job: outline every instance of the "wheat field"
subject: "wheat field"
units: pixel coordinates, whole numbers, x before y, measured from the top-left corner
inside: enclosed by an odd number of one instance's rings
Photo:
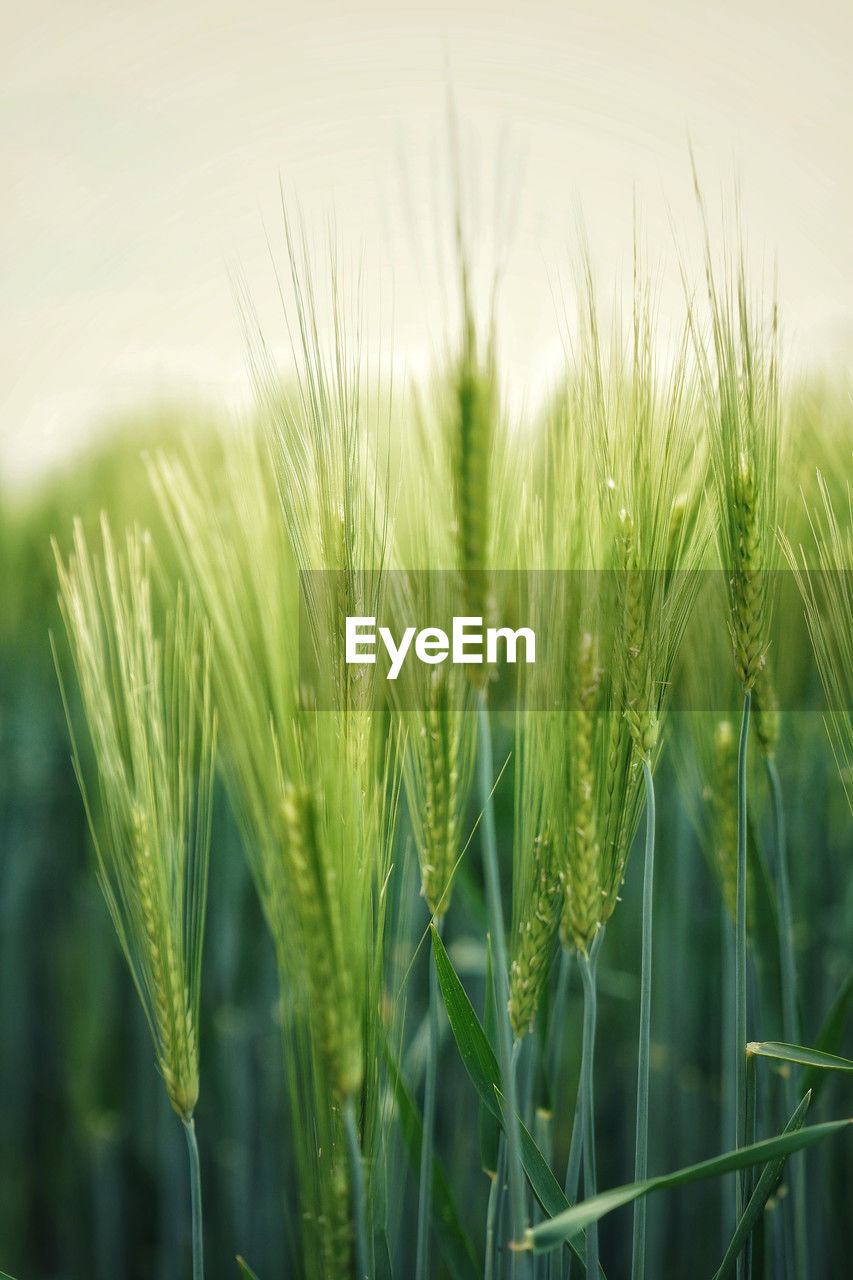
[[[685,283],[682,313],[662,323],[652,275],[636,249],[629,306],[614,306],[581,249],[571,298],[573,336],[558,378],[516,407],[501,369],[500,297],[477,289],[460,218],[444,354],[428,376],[377,374],[366,351],[364,301],[333,253],[313,255],[297,220],[285,224],[287,367],[247,324],[256,401],[240,422],[194,407],[123,424],[122,435],[28,498],[0,509],[0,1030],[0,1264],[13,1277],[305,1277],[309,1280],[618,1276],[832,1277],[846,1274],[851,1184],[851,851],[853,847],[853,407],[843,371],[820,382],[789,377],[775,294],[755,281],[742,234],[712,234],[697,190],[704,274]],[[530,635],[470,662],[454,661],[453,618]],[[348,660],[347,618],[385,628],[371,663]]]

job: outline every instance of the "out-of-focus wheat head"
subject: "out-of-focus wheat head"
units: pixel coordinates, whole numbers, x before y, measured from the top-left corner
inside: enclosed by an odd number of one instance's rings
[[[129,532],[123,550],[116,549],[106,517],[102,519],[102,554],[92,555],[79,522],[75,525],[73,550],[66,566],[57,552],[61,605],[92,748],[92,762],[74,739],[74,764],[90,823],[101,886],[145,1011],[172,1106],[185,1122],[192,1117],[199,1091],[199,996],[207,882],[215,744],[215,716],[212,708],[208,639],[195,613],[180,595],[158,628],[153,594],[150,544],[145,533]]]
[[[820,501],[809,513],[813,544],[809,556],[801,545],[797,553],[787,539],[782,539],[785,555],[795,574],[805,607],[806,619],[827,703],[826,726],[849,803],[853,810],[853,505],[849,485],[851,462],[849,455],[841,475],[846,471],[846,499],[833,501],[832,488],[841,488],[836,475],[831,482],[820,472],[817,477]]]
[[[533,500],[524,514],[519,554],[521,570],[529,572],[528,620],[540,642],[539,660],[531,667],[518,669],[515,726],[512,933],[509,1010],[513,1033],[518,1041],[532,1028],[551,964],[563,898],[563,860],[558,845],[560,828],[551,809],[563,798],[554,794],[558,755],[555,751],[563,723],[561,712],[552,704],[558,687],[555,683],[555,658],[547,645],[557,613],[556,596],[543,570],[546,562],[546,525],[542,502]]]
[[[693,392],[686,359],[687,334],[681,336],[669,367],[660,366],[654,351],[654,299],[637,272],[630,340],[625,343],[618,324],[603,338],[588,257],[581,277],[582,317],[566,388],[552,412],[548,433],[544,529],[549,547],[545,563],[564,572],[555,576],[553,596],[557,612],[546,631],[560,640],[548,648],[556,683],[552,703],[561,708],[564,720],[552,752],[559,761],[551,804],[557,818],[553,834],[564,883],[561,932],[563,941],[585,951],[615,906],[642,804],[642,759],[655,760],[674,666],[698,591],[708,535],[701,496],[702,451],[696,448]]]
[[[407,795],[413,818],[413,832],[420,863],[423,895],[432,915],[442,917],[450,906],[453,878],[465,846],[464,821],[473,770],[474,720],[471,714],[468,680],[457,668],[442,665],[423,674],[424,703],[414,716],[404,716],[410,725],[405,777]]]
[[[519,512],[518,451],[511,448],[508,425],[501,402],[493,296],[488,324],[478,324],[470,282],[469,253],[457,226],[457,253],[461,314],[457,353],[449,361],[442,419],[438,427],[445,473],[452,496],[452,532],[455,545],[454,568],[459,575],[460,607],[454,612],[483,619],[484,626],[494,625],[495,618],[502,613],[504,602],[497,599],[494,571],[515,567],[515,536]],[[485,662],[467,667],[468,678],[475,687],[484,687],[492,674]]]
[[[473,773],[475,736],[471,686],[464,669],[447,661],[437,665],[422,664],[411,656],[392,685],[389,681],[391,707],[404,734],[404,783],[422,881],[422,892],[432,916],[442,917],[450,907],[453,879],[467,841],[463,827]],[[388,600],[398,633],[408,625],[442,627],[450,631],[457,585],[451,565],[453,543],[450,529],[434,506],[433,494],[441,501],[442,487],[427,485],[416,500],[403,504],[395,531],[393,569]],[[421,483],[431,474],[430,455],[418,450],[425,469],[417,472]]]
[[[687,328],[678,336],[668,363],[661,356],[654,294],[636,256],[632,324],[627,343],[616,323],[607,339],[602,338],[589,259],[585,271],[585,322],[582,328],[581,392],[586,444],[595,461],[598,494],[602,503],[602,567],[613,580],[615,624],[612,655],[608,653],[638,756],[649,759],[656,753],[674,665],[698,592],[707,539],[706,512],[702,501],[703,453],[697,442],[694,381],[689,373]]]
[[[343,665],[345,616],[382,613],[387,530],[378,515],[384,500],[361,388],[365,373],[352,361],[344,316],[334,311],[332,357],[324,349],[307,260],[289,232],[296,323],[294,349],[297,370],[292,386],[282,385],[259,337],[253,348],[261,409],[261,433],[232,443],[224,476],[211,489],[185,465],[160,459],[155,468],[158,490],[189,574],[212,626],[215,697],[222,702],[222,755],[256,883],[276,948],[281,982],[291,1103],[294,1116],[318,1113],[314,1127],[296,1123],[292,1135],[305,1231],[325,1243],[312,1257],[312,1274],[329,1278],[347,1271],[352,1244],[351,1193],[342,1112],[349,1105],[361,1118],[361,1140],[371,1177],[378,1117],[386,894],[400,783],[397,735],[388,733],[370,669]],[[311,685],[302,679],[305,638],[314,653]]]
[[[301,586],[306,620],[311,629],[320,670],[328,674],[335,704],[343,710],[370,711],[376,698],[375,666],[345,663],[343,642],[345,617],[382,615],[389,530],[387,497],[390,450],[386,425],[391,406],[378,390],[383,381],[369,377],[362,345],[362,300],[359,274],[351,291],[342,284],[336,244],[331,236],[328,245],[329,301],[321,306],[311,248],[304,226],[285,217],[289,292],[280,281],[292,357],[292,377],[285,383],[259,331],[251,331],[250,344],[257,397],[287,533],[298,570],[303,574]]]
[[[780,522],[779,480],[782,440],[780,407],[778,314],[775,300],[768,306],[751,295],[742,243],[734,263],[726,255],[719,270],[714,266],[707,220],[697,187],[705,230],[705,273],[710,315],[710,337],[700,331],[692,305],[689,310],[704,396],[715,501],[718,550],[728,590],[729,625],[736,667],[744,691],[754,691],[758,736],[763,749],[772,751],[777,733],[775,696],[767,666],[773,606],[772,577],[778,562],[777,530]]]

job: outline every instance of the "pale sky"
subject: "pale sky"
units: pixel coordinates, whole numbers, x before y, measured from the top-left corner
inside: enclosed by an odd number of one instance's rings
[[[605,283],[630,266],[634,192],[652,257],[674,258],[669,216],[688,257],[698,243],[687,143],[690,137],[710,201],[739,178],[747,237],[758,258],[776,259],[788,355],[801,364],[849,358],[853,345],[853,5],[828,0],[726,3],[494,1],[262,3],[258,0],[57,0],[24,4],[0,2],[0,478],[13,489],[65,452],[109,412],[169,395],[200,394],[218,403],[240,402],[247,387],[246,354],[232,280],[244,277],[273,347],[285,343],[266,240],[283,256],[279,180],[312,229],[334,214],[338,239],[366,271],[370,334],[394,335],[395,349],[416,364],[442,345],[445,305],[436,265],[435,228],[446,224],[447,95],[451,85],[463,138],[464,176],[478,214],[480,255],[493,263],[495,245],[504,250],[501,316],[507,366],[520,383],[535,389],[560,352],[556,294],[570,291],[578,208],[582,209],[596,266]],[[663,305],[678,316],[675,276],[663,288]]]

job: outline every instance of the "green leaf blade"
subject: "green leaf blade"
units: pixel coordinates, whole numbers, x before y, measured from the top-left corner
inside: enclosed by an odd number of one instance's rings
[[[528,1230],[525,1243],[536,1252],[546,1251],[570,1240],[589,1224],[597,1221],[608,1213],[652,1192],[675,1188],[729,1173],[789,1155],[849,1126],[853,1120],[845,1119],[815,1125],[758,1142],[668,1174],[613,1189],[581,1202],[559,1215]]]
[[[759,1217],[763,1211],[781,1176],[785,1161],[785,1156],[781,1156],[765,1165],[744,1213],[739,1221],[722,1262],[713,1280],[721,1280],[731,1272]],[[808,1093],[800,1102],[787,1123],[784,1133],[799,1131],[802,1127],[811,1099]]]
[[[835,998],[818,1035],[815,1047],[822,1052],[835,1053],[841,1044],[853,1006],[853,967],[851,967]],[[827,1077],[818,1069],[810,1067],[803,1072],[800,1083],[801,1096],[810,1091],[814,1103]]]
[[[505,1119],[498,1064],[481,1025],[437,932],[433,927],[432,936],[435,961],[448,1018],[464,1065],[482,1101],[503,1126]],[[569,1204],[558,1182],[526,1127],[520,1122],[522,1165],[533,1192],[545,1212],[552,1218],[569,1209]],[[575,1239],[566,1242],[581,1262],[585,1264],[585,1255]],[[599,1277],[604,1275],[603,1269],[599,1268]]]
[[[438,1158],[434,1154],[432,1164],[432,1188],[433,1204],[432,1223],[441,1252],[453,1280],[479,1280],[481,1273],[474,1248],[460,1221],[449,1181]],[[395,1097],[402,1138],[412,1168],[419,1172],[422,1140],[422,1123],[417,1107],[401,1074],[389,1044],[385,1044],[387,1067]]]
[[[754,1055],[792,1064],[810,1067],[815,1070],[834,1070],[848,1072],[853,1072],[853,1061],[819,1050],[803,1046],[786,1044],[781,1042],[767,1041],[748,1044],[748,1051]]]

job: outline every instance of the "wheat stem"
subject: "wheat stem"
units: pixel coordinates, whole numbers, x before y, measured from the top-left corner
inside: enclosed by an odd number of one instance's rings
[[[721,903],[722,961],[722,990],[721,1046],[722,1080],[721,1150],[727,1150],[736,1146],[737,1134],[735,1077],[735,1002],[734,997],[735,935],[728,909],[723,899]],[[722,1180],[721,1226],[723,1255],[726,1250],[736,1226],[737,1219],[733,1212],[735,1180],[734,1174],[727,1174]]]
[[[774,755],[765,755],[765,766],[772,798],[777,863],[780,965],[781,978],[783,1035],[786,1042],[792,1044],[798,1043],[796,1003],[796,974],[785,818],[781,783]],[[796,1262],[796,1274],[803,1280],[807,1278],[806,1221],[803,1181],[803,1157],[796,1154],[789,1163],[792,1187]],[[786,1108],[789,1115],[793,1111],[797,1102],[796,1082],[792,1072],[785,1080]]]
[[[594,1125],[594,1048],[597,1006],[596,979],[597,957],[580,952],[579,961],[584,992],[583,1049],[581,1073],[583,1136],[584,1195],[587,1200],[597,1194]],[[586,1267],[587,1277],[597,1277],[599,1267],[597,1222],[586,1226]]]
[[[188,1147],[191,1193],[192,1237],[192,1270],[193,1280],[203,1280],[204,1271],[203,1262],[203,1237],[200,1162],[193,1117],[182,1120]]]
[[[494,771],[490,724],[485,689],[477,688],[478,729],[478,771],[482,812],[484,869],[491,935],[495,954],[493,976],[498,1034],[500,1071],[503,1091],[510,1194],[513,1218],[513,1238],[519,1241],[523,1238],[526,1222],[519,1124],[517,1111],[515,1081],[512,1060],[512,1036],[508,1011],[509,992],[508,967],[500,884],[492,791]],[[528,1269],[527,1254],[513,1252],[512,1275],[526,1274]]]
[[[746,1144],[753,1144],[756,1140],[756,1113],[757,1107],[755,1062],[754,1055],[748,1050],[744,1053],[746,1101],[745,1099],[746,1125],[745,1138]],[[748,1280],[751,1280],[753,1273],[753,1237],[752,1232],[747,1240],[742,1255]],[[748,1203],[754,1188],[754,1173],[752,1169],[744,1170],[743,1198],[744,1204]]]
[[[797,1044],[796,983],[790,887],[787,853],[785,820],[781,784],[774,756],[767,756],[764,760],[772,798],[777,859],[780,961],[782,993],[782,1021],[786,1043]],[[794,1107],[796,1088],[792,1075],[788,1081],[789,1092],[792,1098],[791,1111]]]
[[[738,756],[738,832],[735,972],[735,1085],[737,1127],[736,1144],[738,1148],[745,1145],[747,1116],[746,1111],[746,1060],[747,1026],[746,962],[747,878],[746,874],[747,854],[747,760],[751,690],[745,691]],[[736,1174],[736,1222],[739,1220],[745,1206],[744,1193],[745,1182],[743,1172],[739,1170]],[[738,1276],[740,1280],[744,1272],[744,1259],[741,1253],[738,1262]]]
[[[432,1206],[432,1172],[436,1102],[437,1062],[440,1029],[439,1020],[441,995],[435,963],[430,963],[429,1010],[429,1035],[427,1051],[419,1192],[416,1261],[416,1280],[427,1280],[429,1273],[429,1247]],[[435,919],[436,932],[441,935],[443,916]]]
[[[594,1043],[588,1039],[590,1028],[594,1041],[595,1027],[594,1015],[590,1025],[587,1020],[587,1008],[586,993],[584,987],[584,1013],[581,1069],[572,1128],[572,1133],[564,1187],[564,1194],[571,1205],[577,1201],[583,1152],[584,1132],[584,1065],[588,1056],[592,1057],[594,1050]],[[604,926],[600,926],[589,950],[589,958],[595,974],[597,964],[597,958],[604,938]],[[580,969],[583,952],[578,951],[578,963]]]
[[[505,1142],[503,1148],[503,1174],[498,1184],[496,1227],[497,1248],[496,1253],[496,1263],[499,1275],[503,1275],[504,1268],[503,1261],[505,1253],[500,1252],[505,1249],[507,1237],[505,1228],[507,1189],[507,1170],[506,1166],[507,1150]],[[513,1042],[511,1054],[511,1070],[515,1091],[517,1113],[526,1126],[527,1121],[523,1098],[523,1085],[519,1090],[519,1063],[525,1040],[518,1039]],[[527,1199],[525,1199],[525,1224],[528,1220]]]
[[[646,797],[646,828],[642,918],[641,999],[638,1059],[636,1133],[634,1182],[646,1179],[648,1164],[649,1075],[652,953],[653,890],[656,810],[654,784],[649,759],[645,757],[643,763]],[[641,1198],[635,1203],[632,1250],[632,1280],[643,1280],[645,1259],[646,1203],[645,1198]]]
[[[547,1066],[550,1079],[549,1081],[552,1091],[559,1076],[562,1059],[563,1040],[561,1019],[567,1002],[570,975],[571,955],[568,947],[562,946],[560,952],[559,971],[553,1005],[551,1011],[547,1049]]]
[[[550,1168],[552,1164],[552,1116],[550,1112],[537,1107],[534,1119],[534,1139],[540,1151],[543,1155]],[[551,1273],[551,1257],[545,1254],[534,1257],[534,1271],[533,1280],[547,1280]],[[543,1213],[537,1201],[534,1198],[533,1209],[533,1219],[534,1225],[543,1220]]]
[[[501,1132],[499,1139],[497,1170],[493,1177],[488,1200],[486,1226],[485,1271],[485,1280],[495,1280],[497,1255],[496,1236],[498,1217],[498,1208],[501,1201],[501,1192],[506,1174],[506,1136]]]
[[[583,1149],[583,1066],[577,1090],[570,1145],[564,1188],[566,1198],[571,1205],[577,1200]],[[582,1063],[583,1056],[586,1052],[586,1038],[582,1044]],[[586,1022],[583,1029],[586,1030]]]
[[[356,1121],[354,1103],[350,1095],[344,1106],[344,1124],[350,1168],[352,1214],[354,1237],[356,1274],[357,1280],[369,1280],[369,1271],[367,1245],[365,1192],[363,1162]]]

